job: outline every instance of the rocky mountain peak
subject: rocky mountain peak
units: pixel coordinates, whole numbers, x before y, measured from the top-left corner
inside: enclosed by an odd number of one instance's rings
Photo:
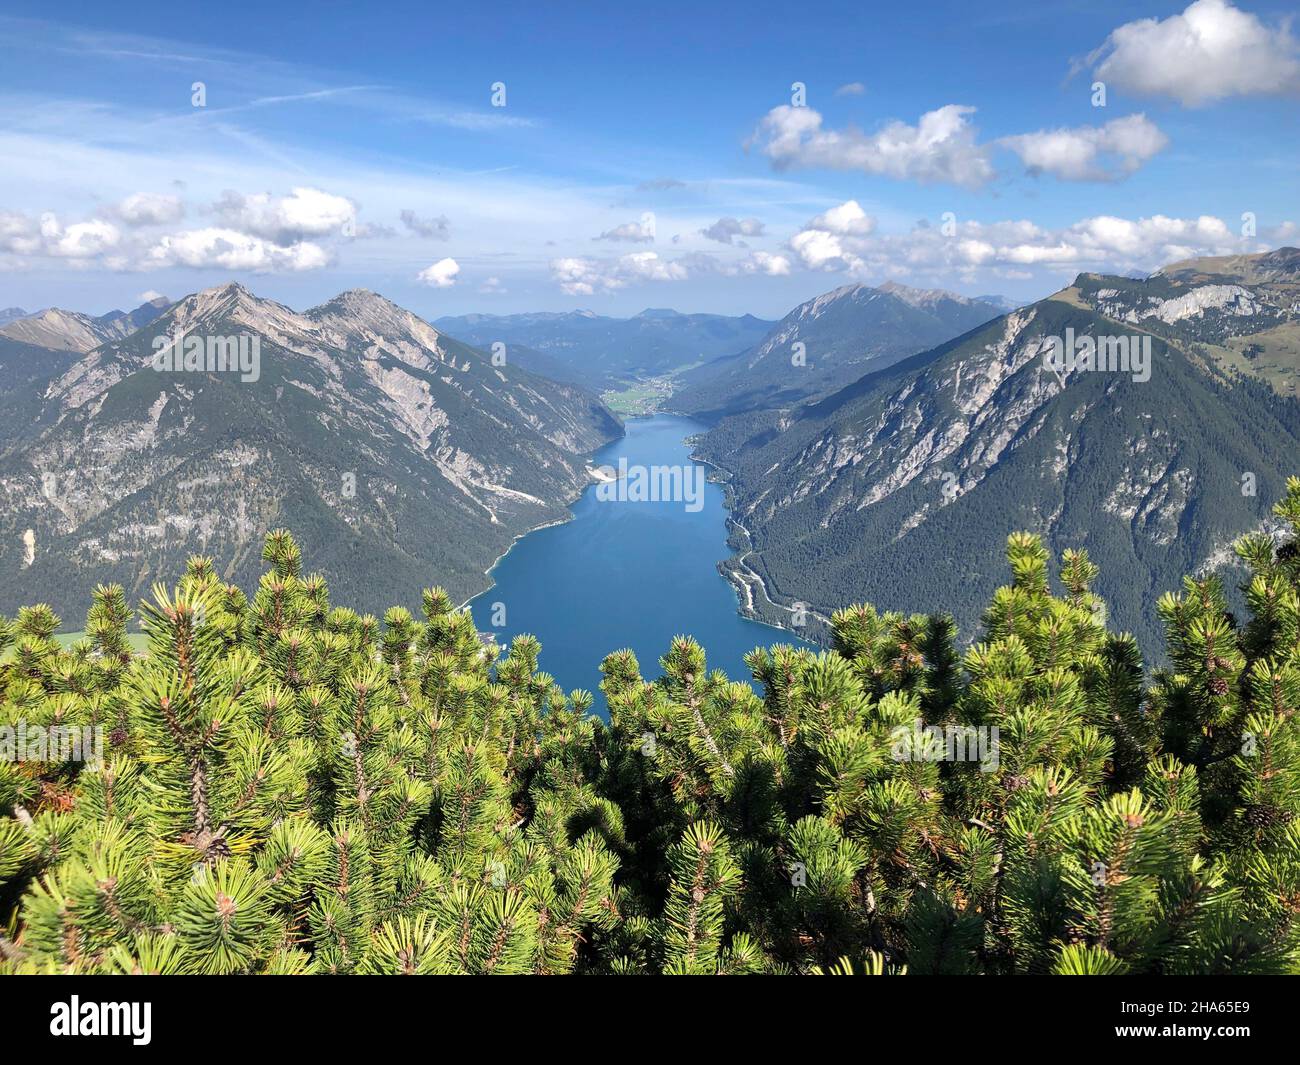
[[[56,307],[48,308],[35,314],[6,319],[7,312],[0,313],[0,335],[20,342],[61,351],[84,353],[106,342],[124,337],[155,319],[171,302],[164,297],[158,297],[129,312],[115,310],[99,316],[93,316]]]
[[[277,339],[286,334],[304,333],[304,322],[301,316],[289,308],[272,300],[258,297],[236,281],[195,292],[179,301],[157,321],[166,328],[190,331],[235,332],[245,330],[259,333],[271,339]]]
[[[1262,253],[1193,258],[1170,264],[1155,272],[1152,277],[1162,277],[1176,283],[1199,283],[1210,279],[1229,280],[1245,284],[1263,284],[1274,283],[1291,284],[1300,283],[1300,248],[1286,246]]]
[[[889,279],[878,287],[878,291],[890,294],[914,307],[928,308],[943,300],[948,300],[965,305],[974,302],[967,297],[942,289],[922,289],[911,287]]]
[[[304,313],[324,342],[339,349],[373,355],[383,353],[398,357],[409,364],[426,368],[446,356],[447,347],[440,332],[422,318],[375,293],[365,289],[351,289]]]

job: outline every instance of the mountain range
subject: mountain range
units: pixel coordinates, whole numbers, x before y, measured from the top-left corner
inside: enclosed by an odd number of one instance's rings
[[[24,425],[0,443],[0,613],[41,600],[75,620],[87,605],[81,597],[98,581],[116,581],[135,600],[157,579],[173,579],[190,554],[212,555],[222,579],[255,585],[265,531],[286,525],[345,600],[376,610],[435,582],[463,600],[487,585],[483,571],[524,531],[559,519],[590,478],[582,456],[622,434],[621,424],[596,397],[580,388],[542,378],[444,335],[423,320],[371,292],[354,289],[302,314],[231,284],[198,292],[168,306],[135,332],[100,343],[84,354],[66,349],[90,318],[51,311],[20,336],[49,338],[52,348],[36,347],[9,332],[0,337],[0,386],[24,413]],[[163,358],[181,336],[218,344],[243,336],[254,373],[237,372],[209,358],[188,370]]]
[[[36,346],[65,351],[86,352],[98,345],[125,337],[153,321],[170,306],[171,301],[161,296],[149,300],[130,312],[115,310],[100,316],[92,316],[73,311],[51,308],[30,315],[20,314],[0,325],[0,337]]]
[[[434,324],[444,332],[486,349],[499,342],[506,345],[507,358],[530,370],[597,390],[613,389],[635,380],[671,373],[693,364],[705,362],[750,348],[766,334],[773,323],[750,315],[735,317],[710,314],[683,314],[672,310],[648,309],[626,320],[583,311],[504,315],[475,314],[437,319]]]
[[[726,416],[697,442],[699,456],[726,471],[732,500],[734,557],[723,564],[751,614],[788,625],[792,605],[803,602],[815,617],[862,599],[905,612],[950,603],[963,632],[973,633],[979,610],[1003,579],[1006,534],[1018,528],[1043,533],[1051,549],[1086,548],[1102,570],[1095,588],[1109,600],[1114,624],[1135,634],[1150,654],[1162,650],[1154,601],[1182,576],[1232,562],[1231,541],[1245,531],[1269,527],[1269,509],[1300,457],[1300,407],[1294,400],[1300,357],[1300,252],[1286,247],[1266,254],[1177,263],[1144,280],[1082,273],[1072,286],[960,336],[868,374],[819,399]],[[1149,374],[1056,359],[1057,344],[1083,336],[1150,345]]]
[[[1003,313],[1000,304],[971,299],[940,290],[920,290],[890,282],[874,288],[860,283],[842,287],[797,306],[751,348],[680,373],[671,403],[673,408],[709,421],[744,411],[778,407],[828,393],[874,370],[881,369],[969,330]]]
[[[736,587],[743,613],[786,626],[803,603],[816,639],[834,608],[864,600],[905,612],[948,603],[965,634],[1004,575],[1003,541],[1016,528],[1042,533],[1052,550],[1082,546],[1102,568],[1096,589],[1109,600],[1114,625],[1135,633],[1149,659],[1161,654],[1154,601],[1184,574],[1231,565],[1233,538],[1270,525],[1269,507],[1300,455],[1300,251],[1286,247],[1266,254],[1186,260],[1144,278],[1081,273],[1069,287],[1024,308],[893,284],[844,286],[800,305],[779,322],[654,310],[623,320],[582,312],[424,319],[362,289],[300,313],[233,284],[98,317],[54,308],[0,325],[0,461],[0,613],[40,599],[77,618],[87,586],[116,580],[135,598],[197,553],[211,554],[226,579],[248,582],[266,529],[288,525],[347,600],[377,609],[434,580],[463,600],[486,586],[485,570],[523,531],[558,520],[592,477],[585,457],[623,432],[617,417],[589,390],[658,375],[672,381],[671,406],[707,423],[695,450],[728,484],[733,555],[719,566]],[[253,375],[207,365],[158,370],[154,355],[182,338],[256,338],[259,362]],[[1150,354],[1145,366],[1058,362],[1056,354],[1081,337]]]

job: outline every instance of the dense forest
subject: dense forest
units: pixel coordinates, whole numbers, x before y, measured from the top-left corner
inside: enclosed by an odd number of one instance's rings
[[[754,685],[708,671],[704,650],[686,635],[673,640],[651,681],[629,651],[611,653],[602,664],[610,721],[590,715],[591,693],[562,691],[540,667],[537,641],[519,637],[505,650],[486,643],[440,588],[424,592],[422,619],[397,606],[381,619],[334,605],[287,531],[266,538],[266,572],[251,597],[195,556],[175,589],[159,586],[139,610],[148,650],[136,655],[127,642],[132,613],[120,587],[96,587],[83,640],[63,649],[54,638],[62,622],[47,606],[28,606],[0,627],[0,970],[11,973],[776,973],[963,974],[1274,973],[1300,970],[1300,478],[1274,510],[1291,531],[1281,544],[1261,533],[1238,541],[1247,610],[1231,611],[1219,578],[1189,579],[1158,602],[1171,660],[1147,682],[1134,638],[1110,630],[1086,552],[1065,551],[1056,568],[1063,594],[1052,594],[1051,559],[1038,537],[1018,532],[1006,541],[1011,581],[992,594],[976,642],[963,653],[949,614],[903,616],[857,605],[834,614],[832,650],[756,649],[748,658]]]
[[[724,419],[695,441],[697,456],[727,472],[733,558],[724,568],[757,573],[775,607],[759,596],[757,617],[781,625],[796,601],[825,616],[863,599],[909,613],[943,606],[968,638],[975,635],[985,604],[1004,579],[1000,543],[1009,528],[1039,531],[1051,552],[1084,547],[1100,569],[1097,587],[1116,626],[1133,634],[1149,666],[1167,665],[1165,635],[1156,603],[1183,575],[1221,566],[1236,610],[1235,585],[1245,572],[1232,558],[1231,543],[1244,532],[1273,529],[1268,502],[1280,495],[1300,447],[1300,406],[1265,382],[1202,362],[1188,336],[1196,332],[1182,321],[1162,329],[1179,337],[1152,336],[1153,381],[1135,381],[1125,374],[1077,373],[1059,383],[1042,365],[1043,339],[1074,333],[1106,337],[1120,326],[1095,311],[1054,296],[933,349],[865,376],[829,397],[791,409],[759,411]],[[1262,314],[1218,328],[1261,329],[1275,319]]]

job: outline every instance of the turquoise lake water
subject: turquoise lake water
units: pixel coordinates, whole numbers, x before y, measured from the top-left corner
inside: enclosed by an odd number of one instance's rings
[[[723,668],[733,680],[752,680],[742,657],[755,647],[800,642],[791,633],[740,617],[734,588],[716,571],[716,564],[732,554],[726,543],[724,494],[720,485],[705,483],[698,507],[685,502],[599,499],[593,484],[572,507],[573,520],[531,532],[517,541],[489,574],[496,584],[469,603],[479,631],[496,633],[498,642],[508,642],[515,634],[530,633],[542,642],[539,668],[552,674],[566,691],[581,687],[596,694],[595,710],[605,714],[599,666],[605,654],[626,647],[635,652],[646,680],[662,675],[658,662],[676,634],[693,635],[706,650],[708,669]],[[591,465],[617,467],[623,458],[629,467],[692,466],[685,438],[706,428],[693,420],[670,414],[627,420],[627,435],[594,454]]]

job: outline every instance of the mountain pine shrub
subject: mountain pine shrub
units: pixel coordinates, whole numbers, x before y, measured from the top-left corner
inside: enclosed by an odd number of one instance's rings
[[[96,587],[82,640],[60,648],[57,616],[39,604],[0,625],[0,971],[15,973],[476,973],[1157,974],[1297,972],[1300,959],[1300,478],[1275,510],[1292,530],[1283,544],[1261,533],[1240,540],[1250,618],[1232,616],[1219,577],[1190,578],[1159,602],[1171,663],[1147,681],[1133,638],[1108,631],[1086,552],[1065,552],[1053,595],[1047,551],[1028,533],[1008,538],[1011,580],[988,604],[981,639],[961,654],[951,619],[850,608],[833,617],[834,647],[820,655],[779,645],[747,656],[756,687],[708,670],[704,649],[687,636],[675,639],[650,682],[631,651],[611,653],[602,665],[610,722],[592,716],[590,692],[565,693],[539,666],[538,641],[520,636],[503,653],[437,587],[424,592],[420,619],[398,606],[380,619],[335,606],[286,531],[267,536],[265,574],[253,595],[219,581],[210,558],[194,557],[175,589],[157,587],[139,613],[148,651],[133,655],[126,634],[132,616],[121,587]],[[102,758],[67,744],[66,736],[102,737]]]

